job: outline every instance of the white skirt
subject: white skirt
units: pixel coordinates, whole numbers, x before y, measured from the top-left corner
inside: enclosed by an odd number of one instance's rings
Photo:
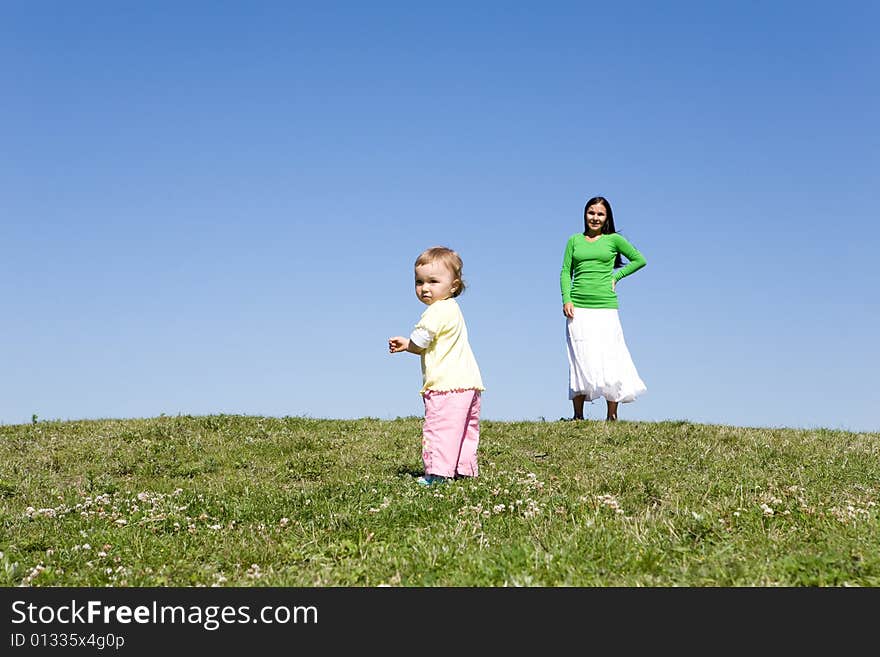
[[[569,365],[569,399],[582,395],[589,401],[602,397],[610,401],[628,403],[647,390],[635,367],[625,342],[617,309],[594,309],[574,308],[574,319],[566,319],[566,334]]]

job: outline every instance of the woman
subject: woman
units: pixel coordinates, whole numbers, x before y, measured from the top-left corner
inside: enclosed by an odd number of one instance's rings
[[[647,260],[627,240],[616,232],[610,202],[602,196],[587,200],[584,212],[584,232],[572,235],[566,244],[560,278],[564,314],[567,319],[566,330],[569,365],[569,397],[573,404],[573,420],[583,420],[584,401],[605,397],[607,405],[606,421],[617,421],[618,403],[632,401],[647,389],[635,367],[625,342],[619,318],[616,285],[620,280],[645,266]],[[621,255],[629,261],[624,267]]]

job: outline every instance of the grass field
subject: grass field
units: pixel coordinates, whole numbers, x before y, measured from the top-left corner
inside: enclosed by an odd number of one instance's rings
[[[673,422],[482,422],[479,477],[421,489],[413,479],[421,473],[420,418],[337,420],[218,415],[0,425],[0,586],[385,586],[650,586],[880,586],[880,434],[823,430],[761,429]]]

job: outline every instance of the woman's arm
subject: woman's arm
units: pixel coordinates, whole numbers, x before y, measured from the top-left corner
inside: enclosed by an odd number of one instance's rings
[[[612,278],[616,282],[642,268],[646,265],[646,260],[642,254],[623,237],[619,234],[615,233],[617,249],[629,262],[624,266],[614,272]]]
[[[569,237],[564,253],[560,276],[560,286],[563,304],[571,304],[572,268],[574,241]]]

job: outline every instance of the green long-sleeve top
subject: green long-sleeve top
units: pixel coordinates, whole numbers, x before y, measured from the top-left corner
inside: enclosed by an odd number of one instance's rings
[[[563,304],[570,302],[579,308],[618,308],[618,298],[611,281],[617,282],[645,266],[646,261],[642,254],[618,233],[602,234],[595,242],[588,241],[583,233],[576,233],[569,238],[564,253],[560,281]],[[615,256],[619,253],[629,261],[621,268],[614,270]]]

